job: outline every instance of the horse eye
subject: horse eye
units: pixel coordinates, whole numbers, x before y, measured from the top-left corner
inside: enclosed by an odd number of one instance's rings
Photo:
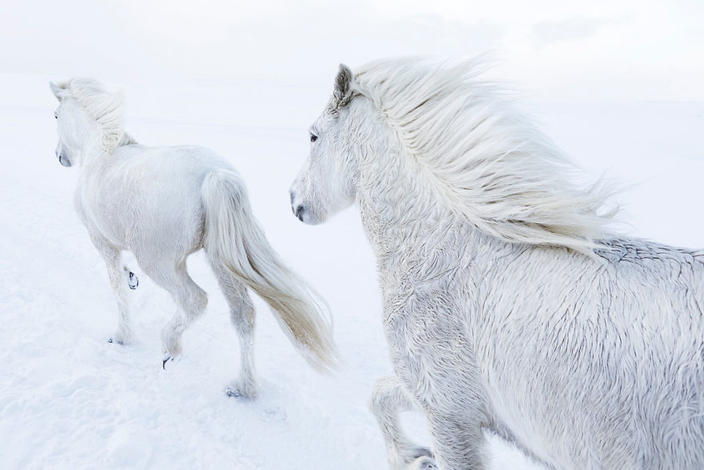
[[[311,134],[310,136],[310,140],[311,142],[315,142],[318,138],[318,136],[314,134]]]
[[[58,115],[55,111],[54,115],[55,119],[58,119]]]

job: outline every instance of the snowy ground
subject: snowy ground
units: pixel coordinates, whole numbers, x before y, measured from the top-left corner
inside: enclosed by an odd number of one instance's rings
[[[291,217],[286,190],[307,152],[307,127],[327,98],[329,88],[278,81],[124,85],[129,105],[128,130],[146,144],[196,143],[210,146],[230,159],[247,180],[255,211],[275,248],[328,299],[335,317],[337,342],[344,361],[338,373],[324,377],[311,371],[284,338],[262,302],[257,301],[259,325],[256,337],[261,394],[255,403],[226,398],[223,387],[237,374],[237,338],[229,322],[225,302],[201,256],[195,255],[189,265],[193,278],[211,294],[207,313],[185,333],[183,358],[162,371],[159,332],[174,308],[168,296],[142,274],[140,288],[132,294],[138,342],[126,348],[105,343],[115,324],[115,307],[103,267],[72,207],[72,192],[78,170],[61,168],[53,154],[56,141],[52,114],[55,104],[46,85],[49,76],[0,75],[0,143],[0,221],[0,468],[82,468],[385,469],[384,447],[366,403],[375,379],[390,372],[380,321],[380,304],[373,259],[354,209],[319,227],[307,227]],[[686,246],[704,246],[700,201],[704,195],[704,104],[651,102],[603,103],[538,103],[529,105],[550,135],[592,174],[607,173],[629,187],[618,199],[624,203],[631,234]],[[540,469],[495,437],[489,446],[495,469]],[[406,417],[408,430],[422,441],[428,438],[421,419],[412,414]]]

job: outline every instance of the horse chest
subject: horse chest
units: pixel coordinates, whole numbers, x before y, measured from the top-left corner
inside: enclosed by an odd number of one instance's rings
[[[104,185],[98,185],[89,179],[80,182],[74,196],[74,206],[82,221],[92,236],[98,235],[108,240],[113,245],[122,247],[124,244],[125,230],[121,228],[122,224],[121,216],[113,197]]]
[[[449,411],[461,407],[464,392],[475,389],[478,382],[475,378],[477,374],[476,363],[466,326],[462,320],[462,315],[450,314],[458,307],[448,304],[441,292],[437,292],[432,295],[423,295],[421,299],[397,300],[396,307],[387,312],[384,324],[395,373],[423,406]]]

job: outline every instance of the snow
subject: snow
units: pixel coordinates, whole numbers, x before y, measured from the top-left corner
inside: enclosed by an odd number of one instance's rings
[[[367,403],[375,379],[391,372],[381,325],[381,310],[374,261],[355,210],[348,210],[321,227],[304,226],[291,215],[286,191],[307,153],[307,127],[327,99],[332,84],[286,79],[161,82],[145,80],[122,83],[129,104],[128,131],[143,143],[158,145],[189,143],[207,145],[228,158],[247,181],[254,210],[276,250],[326,297],[334,314],[336,340],[343,359],[340,369],[329,377],[312,372],[287,341],[263,303],[257,299],[258,322],[256,344],[260,397],[250,403],[226,397],[223,388],[238,372],[238,346],[224,300],[201,255],[194,255],[188,265],[193,277],[209,294],[208,311],[184,335],[184,355],[162,371],[159,332],[175,308],[167,294],[155,286],[127,255],[128,264],[140,275],[140,287],[131,293],[137,341],[126,347],[106,343],[116,323],[116,311],[104,267],[72,209],[72,194],[78,170],[62,168],[52,153],[56,142],[52,111],[56,105],[46,83],[55,76],[0,73],[0,139],[2,143],[0,187],[0,378],[0,468],[66,468],[385,469],[385,449]],[[527,104],[549,135],[594,176],[604,171],[628,187],[618,198],[625,205],[630,234],[695,248],[704,244],[700,207],[704,189],[700,182],[704,169],[704,103],[695,102],[533,102]],[[489,438],[493,469],[537,469],[542,468],[496,437]],[[418,413],[403,416],[409,432],[426,445],[429,436]]]

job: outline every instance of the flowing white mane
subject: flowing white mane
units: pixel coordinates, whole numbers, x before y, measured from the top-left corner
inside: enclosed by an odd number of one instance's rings
[[[95,79],[75,78],[57,85],[71,97],[75,99],[97,123],[102,136],[102,147],[105,152],[112,153],[116,147],[137,142],[124,132],[124,99],[121,93],[113,93],[106,91],[103,85]]]
[[[511,107],[499,88],[477,77],[485,68],[477,61],[469,61],[454,65],[444,65],[416,59],[396,59],[373,62],[362,67],[355,75],[352,90],[371,99],[398,135],[407,155],[418,162],[430,184],[434,185],[453,210],[463,215],[483,231],[510,242],[564,246],[592,256],[598,239],[606,235],[604,228],[616,211],[604,211],[604,204],[609,194],[601,183],[581,190],[572,182],[576,169],[546,137]]]

